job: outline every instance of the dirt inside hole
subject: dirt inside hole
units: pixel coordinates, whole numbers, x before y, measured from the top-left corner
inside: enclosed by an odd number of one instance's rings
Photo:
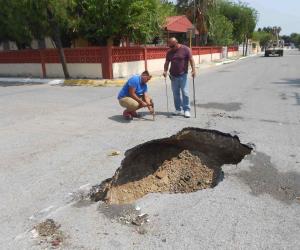
[[[132,148],[125,153],[125,158],[113,177],[103,181],[101,184],[93,187],[90,194],[92,200],[97,201],[101,200],[111,204],[124,204],[131,203],[149,193],[161,192],[178,193],[186,193],[216,186],[219,181],[222,177],[222,171],[221,166],[224,164],[238,164],[245,156],[251,152],[251,148],[247,145],[241,144],[238,137],[222,133],[218,131],[195,128],[186,128],[171,137],[150,141]]]

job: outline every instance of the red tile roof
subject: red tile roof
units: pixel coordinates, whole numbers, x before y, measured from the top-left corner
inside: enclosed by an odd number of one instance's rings
[[[165,28],[167,31],[177,33],[186,33],[188,29],[194,28],[193,27],[193,25],[188,18],[184,15],[180,16],[173,16],[167,17]],[[198,34],[198,32],[196,29],[196,34]]]

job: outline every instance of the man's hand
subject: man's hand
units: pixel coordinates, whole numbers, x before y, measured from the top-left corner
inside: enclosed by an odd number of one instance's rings
[[[164,71],[163,74],[163,75],[166,79],[167,75],[167,71]]]
[[[141,107],[148,107],[149,105],[145,102],[143,101],[140,103]]]
[[[150,114],[154,114],[154,110],[152,106],[150,106],[149,109]]]
[[[195,78],[196,74],[197,73],[193,70],[191,73],[192,77]]]

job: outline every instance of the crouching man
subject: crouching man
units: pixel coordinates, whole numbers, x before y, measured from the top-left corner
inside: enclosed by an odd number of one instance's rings
[[[141,75],[135,75],[130,78],[125,84],[120,91],[118,97],[119,102],[121,106],[125,108],[122,116],[126,119],[131,119],[134,117],[138,117],[137,110],[146,106],[151,114],[154,114],[153,104],[152,100],[148,93],[148,88],[147,83],[152,77],[148,71],[144,71]]]

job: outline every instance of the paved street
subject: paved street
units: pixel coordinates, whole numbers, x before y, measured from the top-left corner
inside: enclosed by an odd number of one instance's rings
[[[150,85],[150,93],[154,98],[157,115],[155,122],[151,121],[152,117],[147,115],[142,119],[129,122],[123,120],[121,116],[122,109],[118,105],[116,97],[119,88],[67,87],[43,85],[0,84],[0,187],[2,201],[0,205],[0,249],[41,249],[30,232],[33,226],[47,218],[52,218],[61,224],[61,230],[68,236],[62,249],[286,249],[300,249],[300,201],[295,198],[300,196],[300,52],[288,50],[283,57],[252,57],[229,64],[203,70],[196,79],[197,118],[167,117],[164,79],[155,79]],[[70,193],[87,184],[94,185],[112,176],[120,164],[126,150],[151,139],[170,136],[185,127],[196,127],[213,129],[238,135],[242,143],[251,143],[256,150],[239,164],[223,166],[224,180],[214,188],[187,194],[151,194],[137,201],[142,212],[149,214],[150,221],[146,224],[144,232],[138,232],[135,227],[112,221],[109,215],[96,203],[82,203],[70,202]],[[112,157],[107,155],[113,150],[121,151],[121,155]],[[173,110],[171,91],[169,87],[170,106]]]

